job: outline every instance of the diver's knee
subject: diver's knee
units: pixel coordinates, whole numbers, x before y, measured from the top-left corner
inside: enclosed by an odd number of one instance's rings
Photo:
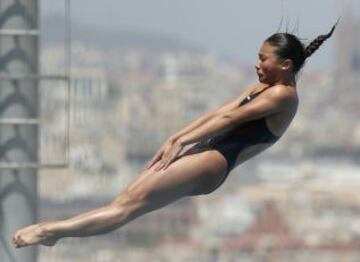
[[[137,207],[142,205],[145,203],[148,196],[144,189],[141,185],[136,185],[138,186],[132,186],[125,188],[117,198],[113,200],[111,204],[112,206],[116,206],[120,208],[129,207]]]

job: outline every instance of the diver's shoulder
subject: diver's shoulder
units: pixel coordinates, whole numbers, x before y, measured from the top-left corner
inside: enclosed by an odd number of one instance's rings
[[[290,99],[297,99],[297,94],[296,87],[294,86],[279,84],[272,86],[269,91],[274,95],[277,96]]]
[[[278,101],[278,102],[287,106],[297,106],[298,104],[298,98],[296,90],[296,88],[297,87],[279,84],[273,86],[267,90],[268,91],[268,96],[272,98],[274,101]]]

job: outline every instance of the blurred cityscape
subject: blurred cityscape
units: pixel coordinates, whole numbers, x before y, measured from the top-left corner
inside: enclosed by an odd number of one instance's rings
[[[358,191],[360,184],[360,103],[360,20],[352,15],[351,6],[342,5],[347,15],[343,17],[332,41],[336,41],[336,54],[333,70],[302,70],[298,84],[300,107],[296,118],[283,138],[269,150],[234,170],[223,186],[211,195],[185,199],[147,215],[108,235],[82,239],[63,239],[53,248],[40,248],[39,261],[220,261],[360,261],[360,198]],[[73,25],[81,34],[73,35],[71,54],[72,61],[70,95],[63,82],[44,82],[41,94],[42,108],[41,157],[45,163],[63,159],[66,151],[67,117],[70,117],[69,169],[41,169],[39,183],[41,220],[63,219],[107,203],[140,173],[145,164],[166,138],[202,114],[241,94],[243,88],[257,80],[252,66],[226,58],[218,57],[173,39],[153,35],[128,32],[97,31],[85,26]],[[41,74],[61,73],[64,69],[66,54],[62,40],[56,33],[61,31],[63,21],[55,16],[42,21]]]

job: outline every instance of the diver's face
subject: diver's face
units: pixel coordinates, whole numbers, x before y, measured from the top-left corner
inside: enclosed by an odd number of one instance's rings
[[[274,52],[274,47],[271,46],[268,42],[264,42],[259,52],[259,59],[255,67],[257,73],[259,78],[260,83],[270,84],[274,84],[280,80],[282,79],[284,73],[282,69],[282,65],[278,57]]]

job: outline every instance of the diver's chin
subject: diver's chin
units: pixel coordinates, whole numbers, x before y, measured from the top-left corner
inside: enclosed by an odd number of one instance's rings
[[[259,78],[259,83],[266,85],[272,85],[272,83],[266,80],[268,79],[259,77],[258,80]]]
[[[266,83],[266,79],[262,76],[264,75],[258,75],[258,79],[260,83]]]

